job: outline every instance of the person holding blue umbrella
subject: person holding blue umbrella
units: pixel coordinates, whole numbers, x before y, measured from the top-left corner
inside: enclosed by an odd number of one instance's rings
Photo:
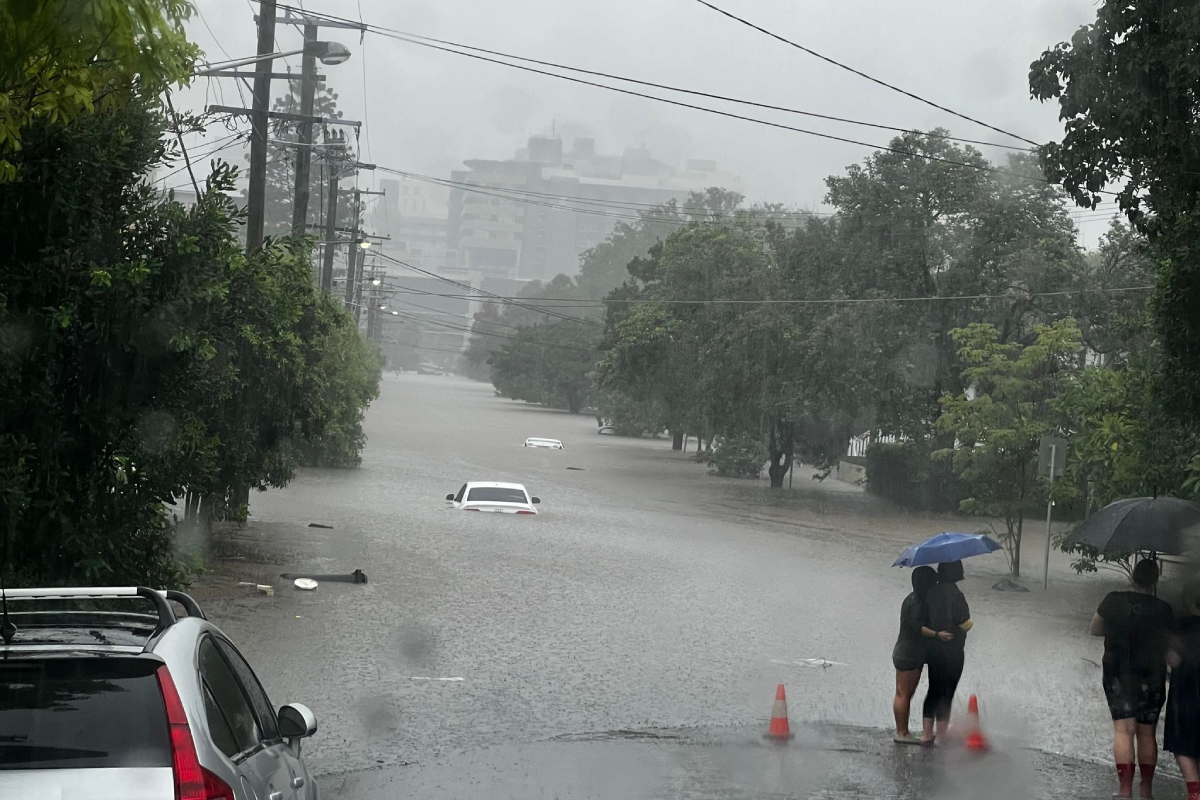
[[[944,739],[948,728],[953,699],[965,665],[965,646],[967,633],[974,626],[966,599],[957,586],[964,576],[962,562],[957,560],[938,564],[938,582],[926,595],[929,618],[924,634],[929,641],[928,659],[929,683],[923,707],[923,744],[930,745]]]
[[[964,668],[966,634],[974,626],[967,601],[956,585],[963,577],[962,559],[997,551],[1001,546],[983,533],[970,534],[951,532],[943,532],[905,550],[892,566],[918,567],[934,564],[938,565],[938,583],[925,594],[926,623],[921,632],[926,642],[926,662],[928,666],[929,684],[922,711],[923,725],[922,744],[932,745],[947,732],[953,699]]]

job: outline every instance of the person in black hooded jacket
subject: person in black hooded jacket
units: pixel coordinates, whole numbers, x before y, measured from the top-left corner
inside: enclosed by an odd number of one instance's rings
[[[928,656],[929,686],[923,706],[923,744],[931,745],[944,737],[948,728],[953,699],[964,668],[966,638],[973,625],[967,601],[957,585],[964,576],[961,560],[938,564],[938,584],[929,590],[927,597],[929,620],[923,633],[929,644]]]

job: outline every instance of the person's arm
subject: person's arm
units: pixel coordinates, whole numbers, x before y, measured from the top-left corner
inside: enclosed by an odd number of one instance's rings
[[[970,630],[970,627],[962,627],[971,621],[971,616],[968,604],[965,597],[960,591],[956,591],[952,607],[952,620],[960,629],[965,631]]]
[[[959,629],[965,632],[969,632],[973,627],[973,618],[968,618],[967,620],[959,625]]]
[[[1092,636],[1102,637],[1106,635],[1106,627],[1104,619],[1099,612],[1096,612],[1091,621],[1089,627],[1089,631]]]
[[[954,640],[954,635],[947,631],[935,631],[922,625],[921,632],[922,636],[926,638],[937,638],[944,642],[948,642]]]

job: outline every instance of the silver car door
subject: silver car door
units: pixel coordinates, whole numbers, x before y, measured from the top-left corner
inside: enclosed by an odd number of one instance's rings
[[[294,797],[300,800],[308,797],[311,780],[298,755],[280,735],[276,710],[253,670],[245,659],[230,641],[218,638],[217,645],[229,663],[248,697],[260,723],[264,748],[276,771],[276,785],[285,785],[293,794],[284,793],[283,797]]]
[[[240,778],[243,792],[249,800],[295,800],[296,795],[289,778],[287,766],[277,748],[273,747],[265,737],[259,718],[248,695],[225,656],[219,650],[216,637],[209,635],[202,639],[199,648],[199,671],[205,693],[206,714],[213,743],[234,765]]]

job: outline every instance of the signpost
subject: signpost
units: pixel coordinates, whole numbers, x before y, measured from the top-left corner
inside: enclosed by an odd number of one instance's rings
[[[1048,478],[1051,490],[1055,477],[1062,475],[1065,469],[1067,443],[1064,438],[1053,436],[1043,436],[1040,441],[1039,450],[1038,472],[1039,476]],[[1048,589],[1048,576],[1051,541],[1051,528],[1053,499],[1048,497],[1047,508],[1047,534],[1044,564],[1044,589]]]

